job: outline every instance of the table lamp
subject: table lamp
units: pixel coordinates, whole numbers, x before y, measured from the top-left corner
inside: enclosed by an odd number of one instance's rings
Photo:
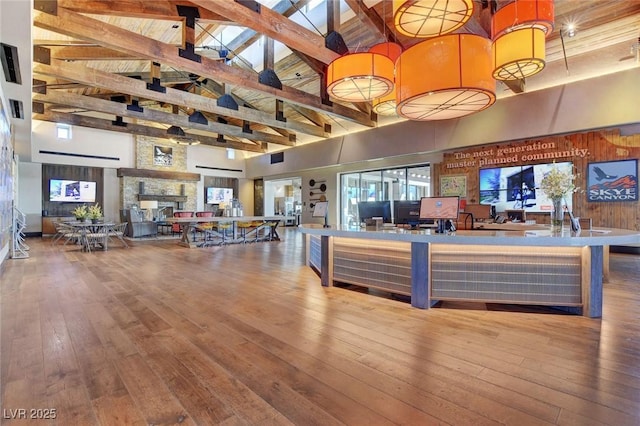
[[[158,201],[156,200],[144,200],[140,202],[140,207],[142,210],[146,210],[145,218],[148,222],[153,220],[153,209],[157,209],[158,207]]]

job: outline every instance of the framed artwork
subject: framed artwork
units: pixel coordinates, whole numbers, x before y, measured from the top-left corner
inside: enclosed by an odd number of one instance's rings
[[[172,147],[160,146],[154,146],[153,157],[154,160],[153,164],[159,166],[172,166]]]
[[[467,193],[467,178],[464,174],[459,176],[440,176],[440,196],[453,196],[466,197]]]
[[[587,200],[590,202],[605,202],[638,201],[638,159],[625,160],[589,163],[587,167]]]

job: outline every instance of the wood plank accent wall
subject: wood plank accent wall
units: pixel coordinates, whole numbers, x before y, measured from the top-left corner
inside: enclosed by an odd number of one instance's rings
[[[468,203],[479,203],[479,169],[484,168],[514,166],[554,162],[552,157],[536,160],[526,160],[501,164],[482,164],[482,158],[489,160],[500,158],[497,154],[499,149],[533,146],[537,144],[551,146],[546,149],[536,149],[518,153],[520,159],[526,155],[566,152],[570,155],[556,157],[557,162],[572,161],[576,172],[576,184],[581,190],[573,195],[573,211],[576,216],[591,218],[594,226],[640,230],[640,208],[638,202],[588,202],[584,191],[587,185],[587,165],[592,162],[611,161],[640,158],[640,134],[622,136],[618,130],[605,130],[566,135],[553,136],[532,140],[515,141],[507,143],[476,146],[467,149],[451,151],[444,154],[442,163],[432,165],[435,196],[440,194],[440,176],[466,175],[467,179],[467,190],[466,199]],[[549,223],[549,213],[527,213],[527,218],[535,220],[539,223]],[[478,153],[491,151],[492,155],[484,157]]]
[[[222,177],[208,176],[204,176],[204,191],[203,195],[205,210],[214,210],[213,205],[206,203],[206,187],[228,188],[232,188],[234,198],[238,198],[239,194],[239,180],[236,178]]]
[[[71,211],[76,207],[83,203],[65,202],[53,202],[49,201],[50,196],[49,191],[49,183],[50,179],[78,180],[85,181],[96,181],[96,202],[103,206],[104,182],[104,169],[97,167],[90,167],[67,165],[43,164],[42,169],[42,200],[43,210],[46,211],[48,216],[72,216]],[[88,205],[94,203],[84,203]]]

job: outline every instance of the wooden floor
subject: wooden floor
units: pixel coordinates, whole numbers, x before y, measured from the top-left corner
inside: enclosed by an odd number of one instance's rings
[[[30,259],[5,260],[1,277],[1,358],[2,424],[117,425],[197,424],[202,425],[270,424],[323,425],[446,424],[479,426],[489,424],[640,425],[640,256],[612,254],[612,281],[605,284],[602,320],[523,309],[492,309],[483,305],[448,304],[431,310],[412,309],[407,302],[343,288],[321,288],[318,277],[304,264],[302,238],[295,229],[285,229],[282,242],[197,249],[181,248],[175,240],[135,243],[129,250],[113,244],[107,252],[84,253],[72,246],[52,246],[47,240],[29,239]],[[55,420],[19,420],[47,416],[55,415]]]

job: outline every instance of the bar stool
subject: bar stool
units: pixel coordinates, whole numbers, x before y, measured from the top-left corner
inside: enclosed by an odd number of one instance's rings
[[[239,231],[240,235],[242,239],[242,243],[245,244],[248,242],[255,242],[253,241],[248,241],[246,237],[248,233],[253,226],[253,222],[246,222],[242,221],[237,223],[237,227]]]

